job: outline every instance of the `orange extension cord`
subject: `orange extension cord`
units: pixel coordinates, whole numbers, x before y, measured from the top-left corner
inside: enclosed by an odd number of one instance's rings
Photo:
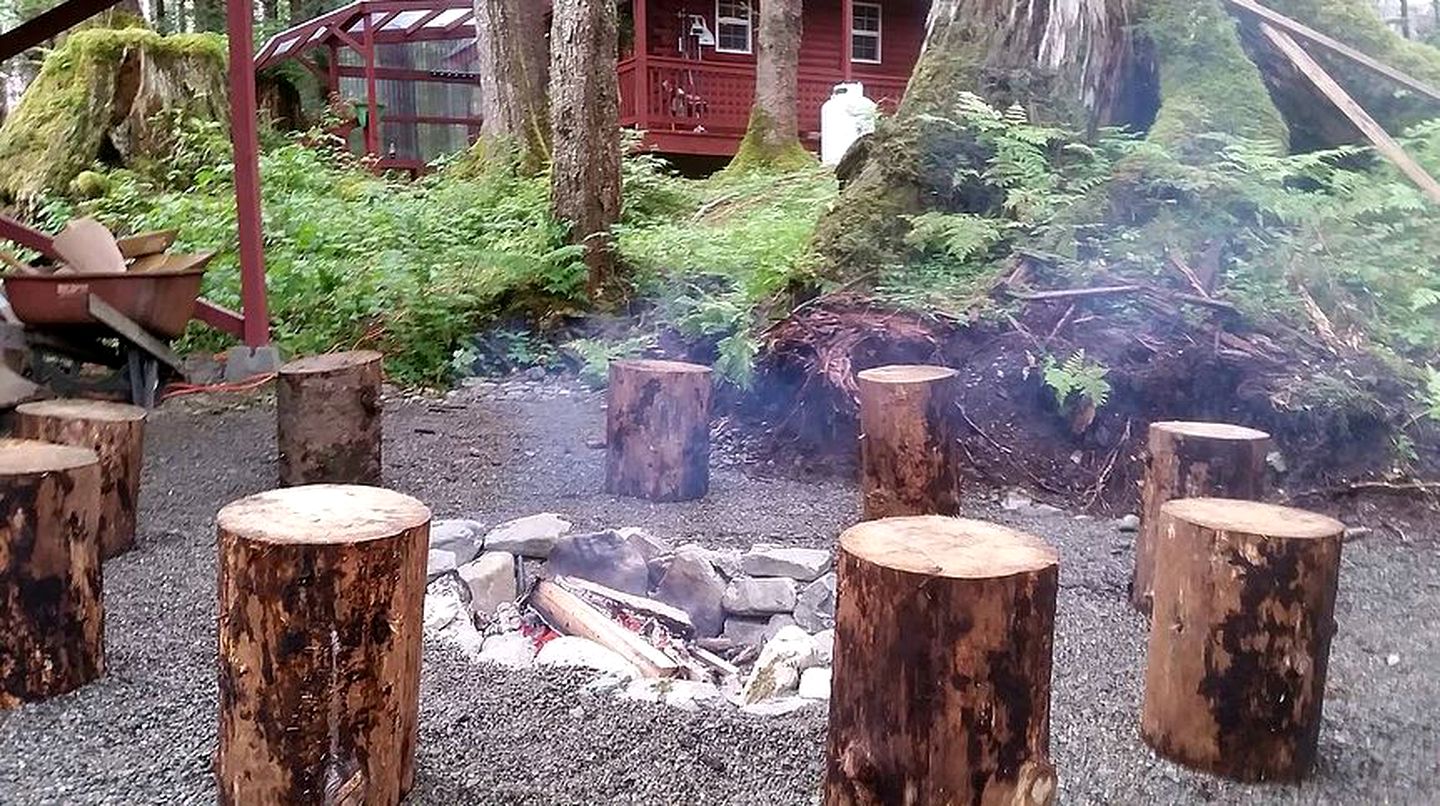
[[[203,385],[181,383],[167,385],[165,392],[160,396],[162,401],[178,397],[200,393],[223,392],[238,392],[247,391],[258,388],[273,380],[277,377],[276,372],[257,375],[240,382]]]

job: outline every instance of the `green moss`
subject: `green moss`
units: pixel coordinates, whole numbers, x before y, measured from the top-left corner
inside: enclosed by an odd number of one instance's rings
[[[173,104],[211,116],[223,105],[224,81],[226,56],[225,38],[211,34],[189,34],[166,37],[142,28],[80,30],[47,56],[40,72],[0,131],[0,199],[25,201],[48,191],[64,191],[74,177],[97,161],[110,128],[131,112],[136,92],[147,92],[144,113],[149,114]],[[131,54],[140,54],[171,81],[123,85],[122,66]],[[166,89],[172,94],[166,99],[156,95]],[[116,98],[126,88],[132,97]]]
[[[805,149],[796,135],[779,132],[775,123],[768,113],[758,107],[752,110],[746,133],[726,171],[736,173],[758,170],[769,170],[782,172],[803,170],[816,164],[814,156]]]
[[[1159,73],[1162,103],[1150,133],[1150,138],[1170,148],[1183,160],[1204,160],[1213,157],[1213,149],[1202,135],[1215,134],[1274,142],[1278,151],[1288,146],[1289,133],[1285,122],[1272,102],[1256,66],[1243,51],[1234,19],[1222,9],[1218,0],[1158,0],[1152,4],[1143,28],[1155,47]]]

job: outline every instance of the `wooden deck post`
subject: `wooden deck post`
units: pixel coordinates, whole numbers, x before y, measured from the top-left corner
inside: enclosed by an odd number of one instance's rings
[[[101,472],[97,455],[89,449],[27,440],[0,439],[0,505],[6,516],[0,524],[0,711],[67,693],[104,675],[104,623],[100,546],[96,526],[100,503]]]
[[[1333,519],[1304,511],[1253,502],[1204,498],[1172,501],[1163,506],[1141,729],[1144,740],[1163,756],[1198,769],[1242,781],[1297,781],[1313,766],[1320,727],[1344,527]]]
[[[860,403],[863,511],[866,519],[929,514],[954,515],[959,511],[959,485],[952,409],[958,398],[958,372],[939,366],[897,365],[864,370],[857,375]]]
[[[635,31],[635,47],[633,56],[635,65],[635,81],[634,90],[636,102],[637,128],[643,131],[648,129],[650,122],[650,88],[648,66],[648,0],[632,0]]]
[[[280,483],[285,486],[321,483],[379,484],[382,477],[382,422],[381,411],[382,354],[372,351],[353,351],[316,356],[293,361],[281,367],[277,379],[277,439]]]
[[[672,502],[699,499],[708,494],[712,373],[711,368],[683,362],[651,360],[623,360],[610,363],[607,415],[607,461],[606,488],[609,493],[660,502]]]
[[[841,0],[841,25],[842,31],[841,54],[841,75],[843,81],[848,82],[853,79],[853,37],[854,9],[853,0]]]
[[[231,136],[234,155],[234,180],[237,210],[244,343],[251,348],[269,345],[269,327],[266,293],[258,157],[259,148],[256,115],[256,89],[252,58],[253,38],[253,4],[247,0],[227,0],[227,17]]]
[[[87,448],[94,451],[99,458],[101,475],[101,495],[97,527],[103,558],[108,559],[130,550],[135,545],[138,501],[143,460],[146,411],[136,406],[94,400],[50,400],[19,405],[15,411],[16,437]]]
[[[261,493],[229,504],[217,516],[219,564],[219,744],[216,773],[220,804],[398,804],[413,785],[417,736],[423,612],[430,511],[416,499],[374,487],[320,485]]]
[[[1150,613],[1155,563],[1155,550],[1161,523],[1160,512],[1163,505],[1173,499],[1210,496],[1257,501],[1264,494],[1266,483],[1266,457],[1271,447],[1270,435],[1254,429],[1219,423],[1167,421],[1154,423],[1149,428],[1145,477],[1142,492],[1141,525],[1136,537],[1135,558],[1130,594],[1132,604],[1143,613]]]
[[[837,561],[838,597],[825,795],[826,806],[872,806],[876,804],[1005,804],[1043,806],[1054,803],[1058,782],[1049,758],[1049,713],[1054,619],[1058,586],[1058,555],[1038,538],[988,523],[935,516],[867,521],[842,534]]]
[[[370,12],[363,15],[363,47],[364,71],[368,109],[364,137],[367,155],[376,156],[380,150],[380,138],[376,65],[377,56],[376,52],[374,24]]]

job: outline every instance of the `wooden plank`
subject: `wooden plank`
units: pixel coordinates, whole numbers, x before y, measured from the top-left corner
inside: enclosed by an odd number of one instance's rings
[[[622,592],[594,582],[576,577],[556,577],[553,581],[569,590],[592,594],[610,601],[636,614],[655,618],[680,631],[685,637],[694,634],[694,626],[689,614],[683,610],[659,601]]]
[[[1440,185],[1332,78],[1289,34],[1262,23],[1262,32],[1293,64],[1355,124],[1380,153],[1390,161],[1436,203],[1440,205]]]
[[[530,595],[529,602],[546,623],[558,632],[591,640],[616,652],[638,667],[644,676],[654,678],[671,678],[680,676],[681,668],[678,663],[571,592],[549,580],[541,580]]]
[[[1352,61],[1435,101],[1440,102],[1440,89],[1412,77],[1369,56],[1358,50],[1276,11],[1270,9],[1253,0],[1225,0],[1233,7],[1250,14],[1277,28],[1326,48]]]
[[[88,309],[91,316],[114,331],[118,335],[177,371],[183,373],[181,359],[165,344],[153,336],[95,294],[89,294]]]

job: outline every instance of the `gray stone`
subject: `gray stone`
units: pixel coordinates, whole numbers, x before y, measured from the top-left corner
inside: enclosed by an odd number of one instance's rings
[[[817,663],[823,666],[831,666],[833,661],[834,629],[828,629],[815,634],[813,638],[815,643]]]
[[[553,666],[571,668],[583,668],[631,679],[640,677],[641,673],[636,667],[619,654],[597,643],[574,636],[562,636],[551,640],[542,647],[535,659],[536,666]]]
[[[484,545],[487,550],[500,551],[527,557],[546,558],[557,541],[571,530],[572,526],[570,522],[553,513],[544,513],[514,520],[499,525],[485,536]]]
[[[456,554],[450,551],[432,548],[427,553],[427,581],[433,581],[442,576],[455,570],[459,564]]]
[[[479,554],[483,544],[483,533],[475,522],[466,520],[441,520],[431,523],[429,549],[448,551],[455,555],[457,564],[468,563]]]
[[[615,531],[630,545],[636,549],[645,559],[647,563],[660,557],[671,554],[675,551],[667,541],[654,535],[646,529],[637,527],[624,527]]]
[[[636,679],[631,682],[621,694],[621,698],[639,701],[662,704],[688,711],[696,711],[702,705],[716,704],[723,700],[720,689],[711,683],[676,679]]]
[[[785,613],[779,613],[771,616],[767,622],[767,639],[777,634],[781,630],[787,627],[797,626],[797,622],[791,614]]]
[[[744,574],[756,577],[785,577],[809,583],[822,575],[831,567],[831,553],[824,550],[757,545],[742,558],[741,569]]]
[[[520,632],[506,632],[486,638],[478,657],[482,661],[510,668],[528,668],[534,665],[536,652],[533,642]]]
[[[1016,512],[1028,509],[1034,505],[1034,499],[1020,490],[1015,489],[1005,491],[1000,502],[1001,508],[1006,511]]]
[[[801,698],[813,700],[828,700],[830,696],[832,673],[831,668],[815,667],[806,670],[802,673],[798,687],[798,694]]]
[[[235,383],[257,376],[276,372],[284,362],[278,349],[274,346],[251,347],[243,346],[236,346],[229,349],[226,354],[224,377],[226,382]]]
[[[707,548],[696,543],[690,543],[681,546],[676,552],[693,551],[702,553],[715,567],[718,572],[728,580],[741,576],[742,554],[737,550],[716,550]]]
[[[699,637],[713,637],[720,634],[725,624],[722,601],[726,588],[725,582],[714,569],[710,562],[698,553],[686,551],[676,554],[670,561],[653,595],[655,599],[682,609],[689,615]]]
[[[833,572],[821,577],[807,586],[798,597],[794,613],[795,622],[806,630],[813,633],[832,628],[834,624],[836,588],[837,583],[836,576]]]
[[[761,645],[771,637],[768,620],[738,617],[727,617],[724,622],[724,637],[737,645],[756,646]]]
[[[643,555],[614,530],[562,537],[555,543],[548,557],[548,572],[555,576],[570,576],[588,580],[623,592],[644,596],[649,591],[649,572]]]
[[[750,704],[746,704],[741,707],[742,712],[750,715],[771,717],[787,715],[806,708],[816,706],[817,701],[804,699],[798,696],[786,696]]]
[[[1138,532],[1141,524],[1139,516],[1133,513],[1126,515],[1117,522],[1117,527],[1120,532],[1125,532],[1129,533]]]
[[[424,632],[428,633],[442,629],[458,619],[466,612],[462,593],[463,587],[457,578],[452,575],[440,577],[428,585],[424,596],[422,622]]]
[[[802,671],[816,665],[814,640],[805,631],[794,625],[780,630],[766,644],[746,680],[741,696],[745,703],[750,704],[794,692],[798,686]]]
[[[494,551],[485,553],[457,569],[458,576],[469,592],[471,613],[489,619],[498,607],[507,602],[513,602],[518,594],[515,568],[517,559],[507,552]]]
[[[722,603],[727,612],[739,615],[766,615],[793,611],[797,601],[795,582],[787,578],[753,578],[741,577],[731,581],[725,591]]]

